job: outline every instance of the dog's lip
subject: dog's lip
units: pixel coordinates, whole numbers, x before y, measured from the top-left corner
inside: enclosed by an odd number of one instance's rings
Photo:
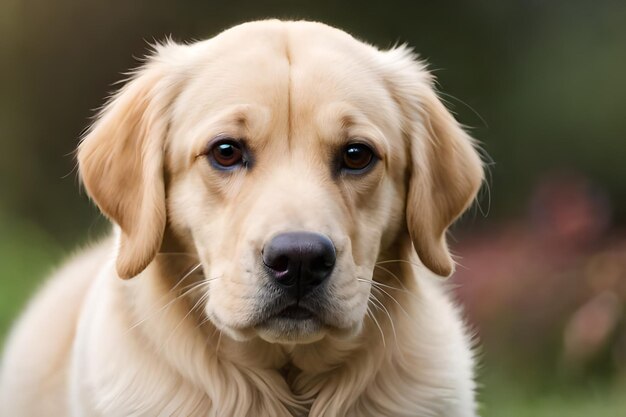
[[[312,311],[298,304],[293,304],[281,310],[272,317],[277,318],[281,318],[295,320],[304,320],[312,318],[316,316]]]

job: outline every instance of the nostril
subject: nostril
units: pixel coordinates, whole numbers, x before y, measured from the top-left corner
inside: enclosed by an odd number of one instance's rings
[[[315,258],[311,261],[311,270],[314,271],[325,271],[331,269],[334,265],[334,260],[330,259],[326,256],[322,255]]]
[[[268,266],[273,270],[277,272],[285,272],[288,270],[289,262],[289,258],[285,255],[278,257],[271,262],[266,266]]]

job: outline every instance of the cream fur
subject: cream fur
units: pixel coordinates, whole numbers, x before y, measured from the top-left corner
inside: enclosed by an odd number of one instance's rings
[[[459,313],[437,275],[450,275],[454,266],[445,242],[446,229],[472,202],[482,180],[482,166],[471,140],[439,101],[425,68],[404,46],[384,52],[320,23],[263,21],[238,26],[206,41],[189,45],[163,44],[104,110],[79,147],[78,156],[83,183],[96,204],[115,225],[113,237],[81,253],[57,273],[33,301],[7,341],[0,378],[0,416],[384,416],[475,417],[472,346]],[[329,235],[337,249],[337,264],[329,281],[323,327],[289,336],[255,322],[264,303],[269,302],[257,256],[268,237],[285,230],[310,230]],[[210,167],[203,155],[210,139],[223,134],[245,139],[256,155],[250,169],[225,174]],[[332,153],[354,138],[366,140],[381,153],[381,159],[368,174],[352,177],[331,175]]]

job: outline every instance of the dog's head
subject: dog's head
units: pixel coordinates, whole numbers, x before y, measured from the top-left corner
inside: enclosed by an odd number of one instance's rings
[[[238,338],[258,336],[272,342],[304,342],[317,340],[327,334],[353,334],[360,329],[367,309],[374,266],[381,253],[400,239],[410,238],[423,264],[438,275],[448,276],[454,267],[446,242],[446,229],[472,202],[483,178],[482,164],[469,137],[437,98],[430,74],[405,47],[382,52],[340,31],[318,23],[266,21],[240,25],[204,42],[187,45],[170,43],[157,47],[153,56],[107,105],[79,147],[78,157],[84,186],[103,213],[119,225],[121,231],[117,261],[118,276],[129,279],[143,271],[159,251],[166,228],[188,245],[201,261],[207,282],[206,314],[217,327]]]

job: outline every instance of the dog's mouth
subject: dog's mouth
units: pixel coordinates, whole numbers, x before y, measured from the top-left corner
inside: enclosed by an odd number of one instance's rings
[[[285,342],[292,343],[308,343],[319,339],[323,336],[324,324],[319,315],[308,308],[298,304],[292,304],[271,315],[261,323],[255,327],[260,337],[270,342],[277,343]]]
[[[282,310],[273,316],[273,318],[283,319],[290,320],[305,320],[314,318],[315,314],[310,310],[304,307],[297,305],[291,305]]]

